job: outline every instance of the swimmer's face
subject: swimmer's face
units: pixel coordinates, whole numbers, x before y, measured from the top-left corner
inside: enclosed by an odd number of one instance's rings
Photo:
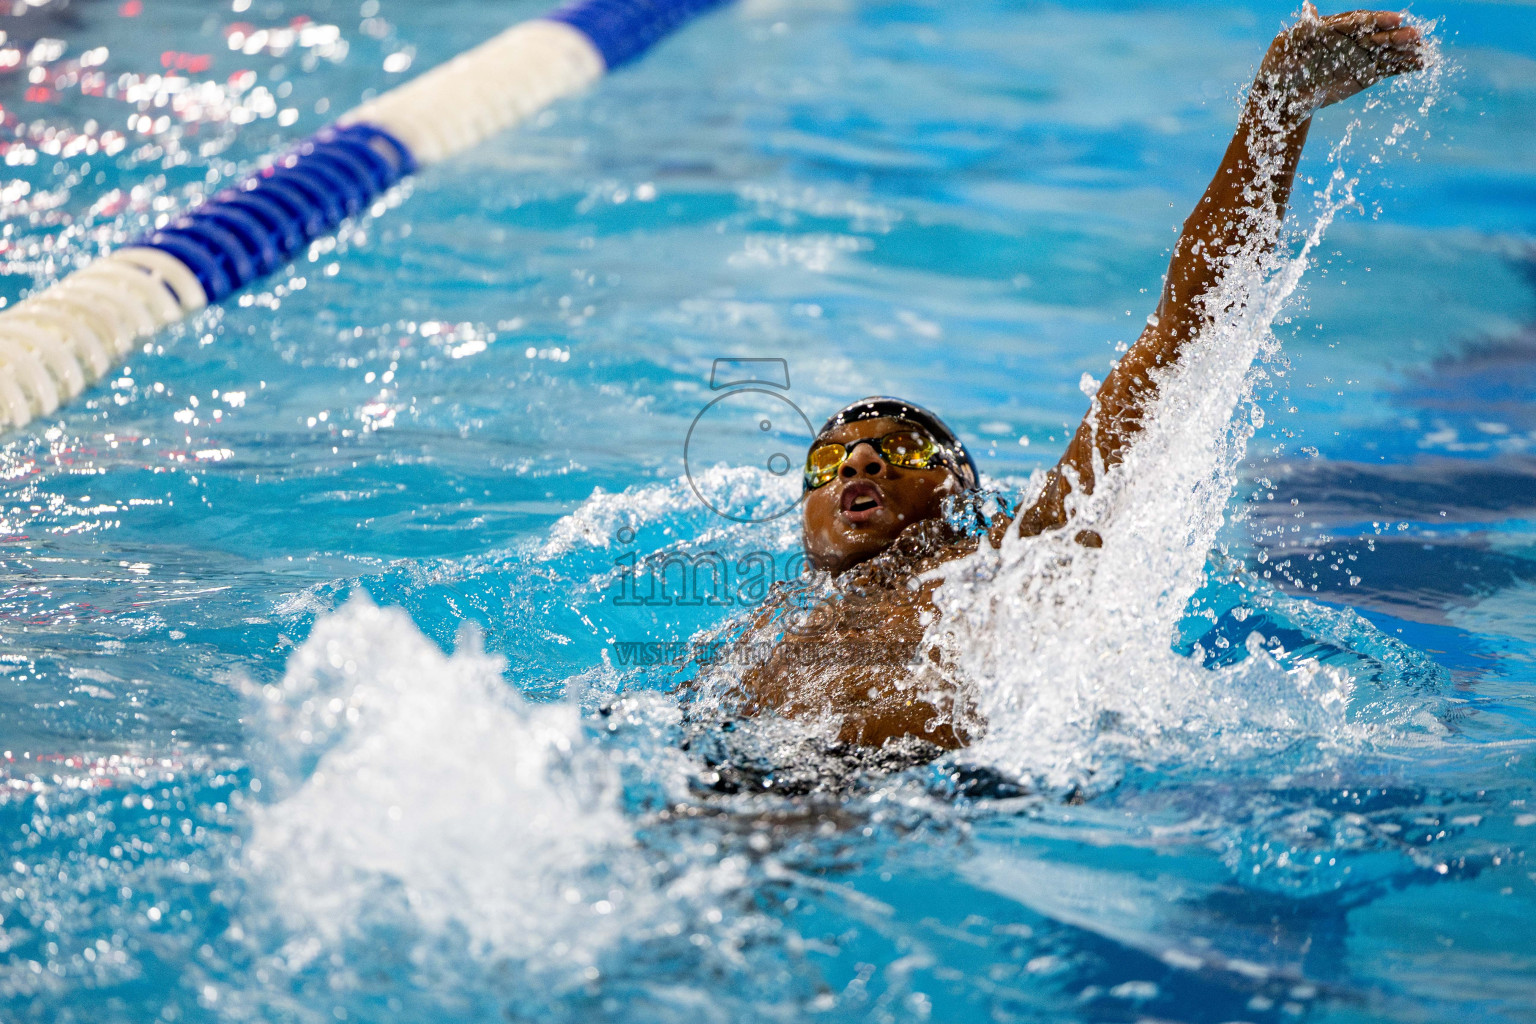
[[[812,565],[838,574],[887,548],[905,528],[915,523],[941,516],[943,499],[962,490],[958,479],[940,464],[924,470],[891,465],[872,444],[857,445],[831,482],[806,494],[802,507],[803,545]],[[844,425],[829,432],[817,441],[835,441],[850,447],[858,439],[877,438],[901,429],[910,429],[910,424],[891,418],[878,418]]]

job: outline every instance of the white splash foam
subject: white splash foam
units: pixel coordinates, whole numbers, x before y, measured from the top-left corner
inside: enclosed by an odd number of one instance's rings
[[[555,522],[539,552],[540,559],[549,560],[583,548],[608,548],[622,532],[686,516],[691,526],[686,532],[691,547],[724,539],[787,547],[798,539],[798,517],[794,514],[784,514],[763,524],[737,522],[716,514],[701,501],[693,486],[713,500],[716,505],[730,508],[787,507],[799,486],[799,477],[787,478],[753,467],[730,467],[719,465],[701,472],[692,485],[685,476],[666,483],[631,487],[617,494],[597,489],[574,511]]]
[[[1092,497],[1073,496],[1077,525],[1036,538],[1011,537],[1002,548],[942,572],[949,582],[936,595],[944,612],[935,633],[952,663],[973,683],[989,731],[973,753],[988,762],[1057,787],[1090,783],[1120,758],[1164,763],[1282,748],[1306,737],[1327,744],[1360,743],[1376,733],[1349,717],[1352,682],[1342,671],[1309,661],[1285,668],[1250,638],[1247,660],[1214,670],[1170,650],[1177,624],[1204,577],[1206,561],[1221,528],[1247,442],[1263,416],[1253,397],[1255,358],[1279,352],[1270,327],[1294,291],[1323,233],[1340,210],[1355,204],[1357,178],[1347,175],[1342,164],[1355,124],[1331,154],[1335,166],[1296,254],[1237,253],[1225,284],[1207,308],[1223,311],[1165,378],[1149,423],[1120,467],[1103,473]],[[1101,551],[1079,547],[1071,535],[1090,525],[1104,537]],[[1414,123],[1407,116],[1389,129],[1379,145],[1394,147]],[[1418,110],[1427,111],[1438,81],[1430,75],[1430,95]]]
[[[477,954],[522,959],[578,971],[614,938],[624,900],[649,898],[643,887],[627,888],[624,870],[633,835],[617,807],[614,773],[586,747],[576,709],[569,705],[533,705],[518,699],[501,678],[503,663],[470,647],[446,657],[397,609],[382,609],[359,597],[318,621],[308,641],[292,656],[283,682],[263,689],[271,737],[263,777],[283,794],[271,804],[255,807],[247,858],[266,880],[292,936],[292,956],[378,925],[407,918],[434,935],[459,925]],[[587,874],[600,863],[605,877],[597,889]]]

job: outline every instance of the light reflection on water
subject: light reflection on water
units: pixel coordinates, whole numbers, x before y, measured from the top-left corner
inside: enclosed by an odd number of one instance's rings
[[[718,356],[782,356],[809,419],[871,390],[913,395],[959,426],[991,477],[1015,484],[1055,456],[1084,402],[1076,386],[1140,326],[1176,226],[1225,144],[1235,93],[1285,9],[1263,4],[1131,9],[804,2],[749,3],[700,23],[594,93],[417,180],[386,210],[224,310],[161,339],[60,415],[0,449],[0,746],[7,752],[0,998],[14,1020],[659,1019],[1082,1020],[1513,1019],[1531,1013],[1531,751],[1527,375],[1529,169],[1518,124],[1536,99],[1520,60],[1536,21],[1517,7],[1444,4],[1455,76],[1442,105],[1360,189],[1379,217],[1340,219],[1279,333],[1291,365],[1271,382],[1240,487],[1168,654],[1225,683],[1259,671],[1250,635],[1345,686],[1348,732],[1302,690],[1236,693],[1271,715],[1157,723],[1128,746],[1115,718],[1088,721],[1086,804],[1023,794],[982,770],[921,769],[801,797],[712,795],[674,699],[646,691],[671,673],[618,666],[610,640],[667,642],[719,624],[719,610],[615,606],[615,562],[629,552],[793,553],[793,523],[724,524],[691,498],[682,446]],[[7,299],[206,190],[412,67],[427,67],[541,5],[261,4],[239,12],[174,1],[77,3],[3,19],[17,70],[0,49]],[[1376,140],[1413,105],[1401,99],[1365,116],[1356,136]],[[1321,187],[1326,147],[1348,118],[1320,117],[1308,171]],[[1169,680],[1115,677],[1096,693],[1124,696]],[[730,482],[769,501],[778,482],[758,476]]]

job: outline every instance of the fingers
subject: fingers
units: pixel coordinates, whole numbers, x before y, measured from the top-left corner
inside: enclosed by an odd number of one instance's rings
[[[1281,33],[1266,56],[1264,68],[1280,89],[1288,92],[1294,101],[1315,109],[1336,103],[1388,77],[1424,69],[1433,59],[1433,50],[1418,27],[1409,24],[1405,14],[1392,11],[1356,10],[1319,19],[1316,8],[1309,0],[1303,5],[1300,21]]]
[[[1355,40],[1357,44],[1370,53],[1376,62],[1395,73],[1422,68],[1426,63],[1422,36],[1416,28],[1407,26],[1390,31],[1378,32]]]
[[[1405,23],[1403,15],[1397,12],[1381,11],[1355,11],[1323,19],[1322,26],[1328,30],[1351,39],[1360,45],[1375,48],[1406,48],[1416,45],[1420,37],[1419,29]]]
[[[1349,12],[1324,19],[1323,25],[1332,32],[1348,37],[1359,46],[1375,53],[1378,59],[1386,57],[1394,51],[1417,55],[1423,41],[1419,28],[1404,23],[1404,16],[1399,12],[1362,10]]]
[[[1383,67],[1391,74],[1400,74],[1420,70],[1428,66],[1429,59],[1422,47],[1404,50],[1392,51],[1390,56],[1382,61]]]
[[[1417,28],[1410,26],[1405,26],[1387,31],[1376,31],[1364,36],[1358,37],[1358,41],[1379,48],[1410,49],[1420,41],[1421,35]]]
[[[1323,19],[1324,23],[1334,30],[1354,35],[1367,34],[1374,32],[1395,29],[1403,24],[1403,15],[1398,12],[1386,11],[1359,10],[1342,13]]]

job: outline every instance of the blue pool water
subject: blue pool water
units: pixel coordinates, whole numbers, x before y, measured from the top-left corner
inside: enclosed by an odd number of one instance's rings
[[[1086,404],[1079,386],[1140,330],[1178,227],[1226,145],[1240,88],[1290,9],[1282,3],[998,3],[748,0],[694,24],[637,65],[404,187],[381,209],[237,301],[157,340],[72,406],[0,441],[0,1019],[7,1021],[1527,1021],[1536,1019],[1536,703],[1536,369],[1536,10],[1451,0],[1415,12],[1440,19],[1441,74],[1320,115],[1297,193],[1293,244],[1320,220],[1334,170],[1356,183],[1279,316],[1239,425],[1206,461],[1175,444],[1147,468],[1149,533],[1112,580],[1131,610],[1085,598],[1079,633],[1006,602],[958,608],[993,729],[973,753],[898,773],[816,778],[817,762],[770,756],[806,737],[767,726],[724,732],[682,717],[672,666],[635,663],[730,622],[742,605],[640,603],[636,566],[707,553],[792,566],[794,516],[766,519],[794,488],[761,468],[697,466],[684,453],[719,359],[782,359],[792,402],[812,421],[871,391],[907,395],[941,410],[1004,492],[1052,462]],[[10,302],[392,84],[543,8],[526,2],[74,0],[0,16],[4,296]],[[712,789],[722,750],[759,762],[763,794]]]

